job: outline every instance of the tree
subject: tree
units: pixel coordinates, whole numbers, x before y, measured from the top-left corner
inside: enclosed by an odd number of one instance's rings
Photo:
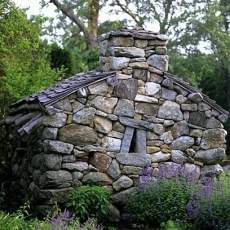
[[[12,102],[42,89],[55,82],[60,74],[60,72],[52,69],[48,60],[47,45],[40,40],[40,30],[41,28],[39,20],[32,22],[27,19],[25,12],[15,7],[13,3],[9,1],[0,1],[0,29],[1,33],[0,40],[0,95],[0,117],[5,116],[8,104]]]

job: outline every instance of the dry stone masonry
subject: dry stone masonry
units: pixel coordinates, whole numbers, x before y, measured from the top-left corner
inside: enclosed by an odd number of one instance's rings
[[[220,164],[225,157],[225,140],[226,132],[222,126],[229,114],[210,99],[181,80],[166,72],[168,68],[168,57],[166,53],[167,36],[141,30],[124,30],[107,33],[100,38],[100,60],[103,72],[94,72],[67,80],[53,90],[44,91],[36,97],[45,105],[46,112],[41,114],[42,120],[38,123],[30,120],[30,125],[25,125],[18,130],[25,135],[30,147],[20,153],[20,144],[13,149],[12,167],[19,184],[32,196],[36,206],[42,208],[52,206],[55,201],[64,202],[67,194],[73,187],[88,183],[95,183],[106,187],[112,192],[114,204],[118,207],[125,203],[129,194],[136,191],[141,171],[144,166],[151,166],[153,170],[153,177],[157,178],[159,167],[173,167],[182,166],[186,175],[191,175],[197,180],[204,175],[212,176],[220,174],[223,170]],[[15,105],[12,109],[18,113],[22,110],[23,103],[30,106],[28,111],[32,110],[30,102],[37,96]],[[15,128],[15,116],[8,118],[8,124],[11,124],[11,134]],[[19,139],[16,143],[22,143],[25,137],[13,135]],[[98,76],[94,80],[93,76]],[[30,133],[31,129],[35,130]]]

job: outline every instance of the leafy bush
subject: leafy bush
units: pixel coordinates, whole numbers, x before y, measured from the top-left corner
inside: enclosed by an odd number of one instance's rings
[[[153,183],[144,189],[146,190],[141,190],[137,193],[130,197],[127,206],[128,211],[133,217],[136,222],[159,226],[161,222],[166,222],[169,220],[182,221],[186,220],[187,215],[186,212],[186,206],[189,200],[189,194],[187,190],[186,186],[184,182],[173,179],[164,179]]]
[[[78,218],[82,221],[86,220],[88,218],[95,217],[99,219],[100,220],[107,215],[108,211],[109,211],[110,199],[110,194],[107,189],[99,186],[83,186],[75,188],[70,194],[69,199],[67,206],[71,208]]]

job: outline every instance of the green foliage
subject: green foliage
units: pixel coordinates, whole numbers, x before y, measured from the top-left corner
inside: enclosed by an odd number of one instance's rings
[[[166,223],[169,220],[181,221],[186,221],[186,205],[189,200],[189,193],[187,192],[185,184],[181,182],[174,180],[165,180],[167,179],[154,183],[148,187],[144,191],[140,191],[129,199],[127,206],[128,211],[133,217],[135,222],[149,224],[150,226],[155,225],[159,226],[162,222]]]
[[[110,194],[107,189],[99,186],[82,186],[76,188],[70,193],[69,200],[67,204],[80,220],[86,220],[87,218],[94,217],[98,218],[100,220],[107,215],[108,211],[109,211],[110,199]]]
[[[28,20],[25,13],[17,8],[8,0],[8,4],[0,2],[0,29],[1,33],[0,40],[0,99],[1,109],[0,114],[4,117],[6,106],[11,102],[26,96],[42,89],[48,86],[56,81],[61,72],[54,70],[50,67],[46,50],[47,50],[47,46],[41,41],[40,36],[41,25],[39,20],[33,22]]]
[[[164,230],[183,230],[183,228],[178,226],[179,225],[174,222],[170,220],[165,223],[162,223],[161,225],[161,229]]]

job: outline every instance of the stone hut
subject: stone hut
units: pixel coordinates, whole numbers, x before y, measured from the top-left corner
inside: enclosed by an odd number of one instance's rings
[[[122,206],[128,195],[137,189],[140,172],[145,165],[153,168],[153,178],[157,176],[159,168],[182,167],[185,174],[193,177],[198,180],[202,176],[212,176],[217,175],[223,171],[220,163],[225,158],[226,134],[222,124],[228,119],[228,113],[205,95],[182,80],[167,72],[168,66],[168,57],[166,53],[167,36],[139,29],[124,29],[105,34],[99,40],[101,70],[78,74],[68,79],[61,81],[56,85],[21,100],[10,106],[10,115],[2,123],[7,131],[8,152],[11,158],[13,182],[11,187],[16,192],[28,195],[38,209],[43,210],[50,207],[56,202],[64,202],[67,194],[75,186],[92,182],[108,187],[113,193],[113,202],[118,207]]]

